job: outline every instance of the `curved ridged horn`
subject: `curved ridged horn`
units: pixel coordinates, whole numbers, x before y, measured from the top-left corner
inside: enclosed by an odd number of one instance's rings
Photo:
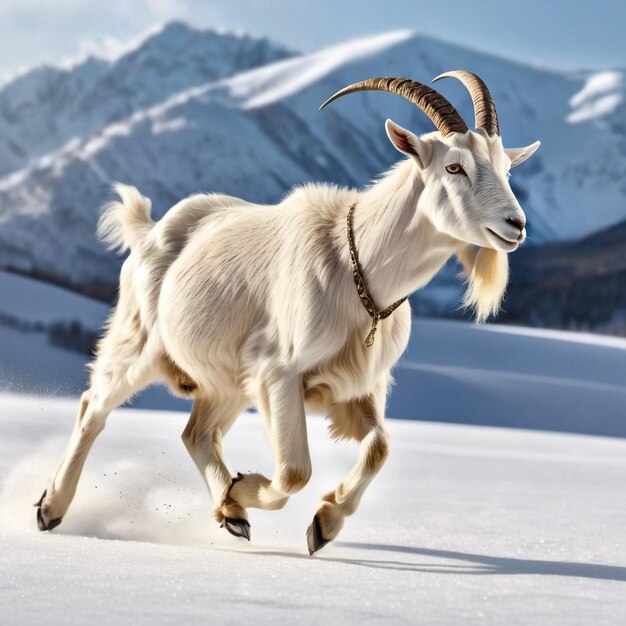
[[[489,90],[481,78],[471,72],[463,70],[457,70],[440,74],[431,82],[434,82],[442,78],[447,77],[457,78],[467,89],[471,96],[473,104],[475,116],[475,125],[477,129],[482,128],[490,135],[500,135],[498,119],[495,103]]]
[[[320,110],[335,100],[348,94],[360,91],[382,91],[398,95],[412,102],[426,114],[443,136],[456,132],[463,133],[468,132],[468,127],[454,107],[440,94],[429,86],[409,79],[397,77],[380,77],[366,80],[352,84],[340,90],[323,103]]]

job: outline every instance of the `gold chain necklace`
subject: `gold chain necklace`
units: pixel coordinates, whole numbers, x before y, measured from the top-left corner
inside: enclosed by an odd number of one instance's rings
[[[369,293],[366,287],[362,274],[354,241],[352,222],[353,214],[356,204],[355,202],[350,208],[347,217],[347,232],[352,270],[352,274],[355,285],[362,304],[372,319],[372,324],[371,329],[364,342],[367,347],[371,347],[373,345],[379,319],[385,319],[405,301],[408,297],[404,297],[383,310],[379,310]]]

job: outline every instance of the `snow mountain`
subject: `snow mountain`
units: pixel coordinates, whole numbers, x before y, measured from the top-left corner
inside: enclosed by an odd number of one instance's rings
[[[59,149],[69,142],[83,138],[186,89],[290,56],[292,52],[267,40],[209,30],[198,30],[178,21],[172,21],[158,28],[117,58],[108,60],[91,56],[69,68],[50,66],[38,67],[11,80],[0,89],[0,176],[27,166],[36,159]]]
[[[402,30],[346,42],[309,54],[297,55],[263,40],[196,30],[177,22],[167,25],[113,63],[90,59],[68,71],[42,67],[5,86],[0,92],[0,207],[0,267],[44,278],[103,299],[113,297],[120,263],[94,239],[98,208],[109,199],[113,180],[133,184],[152,199],[156,218],[185,195],[202,190],[234,194],[256,202],[277,202],[291,186],[308,181],[329,181],[344,185],[362,186],[398,159],[383,130],[387,116],[419,133],[432,130],[426,117],[404,100],[379,93],[363,93],[341,101],[321,112],[317,108],[330,94],[350,82],[377,75],[407,75],[426,82],[442,71],[462,67],[480,74],[492,89],[499,111],[506,146],[525,145],[539,138],[544,142],[539,153],[514,172],[512,183],[528,215],[530,244],[572,241],[626,219],[626,150],[621,73],[559,72],[525,65]],[[453,80],[437,84],[470,122],[473,118],[469,95]]]

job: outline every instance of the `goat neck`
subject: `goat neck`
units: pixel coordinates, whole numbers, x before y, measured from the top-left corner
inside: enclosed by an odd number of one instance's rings
[[[358,195],[353,221],[355,243],[364,277],[369,291],[379,308],[384,308],[426,284],[456,250],[459,242],[449,236],[438,231],[420,208],[419,200],[423,189],[423,184],[417,164],[411,158],[397,164],[383,177]]]

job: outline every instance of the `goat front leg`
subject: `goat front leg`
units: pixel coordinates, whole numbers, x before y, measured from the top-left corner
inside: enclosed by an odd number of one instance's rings
[[[355,466],[335,490],[324,495],[322,504],[317,511],[307,531],[307,544],[311,555],[336,538],[344,525],[345,517],[355,512],[366,489],[382,467],[388,454],[389,438],[384,425],[384,415],[387,385],[386,381],[378,385],[376,392],[362,398],[336,404],[331,407],[328,417],[332,420],[332,433],[340,437],[352,438],[361,442],[359,458]]]
[[[282,508],[290,496],[303,488],[311,477],[311,464],[309,452],[304,406],[303,389],[301,377],[284,371],[272,381],[262,386],[259,407],[265,418],[270,436],[275,459],[275,471],[271,481],[261,474],[239,474],[228,493],[227,498],[244,507],[249,507],[273,510]]]

